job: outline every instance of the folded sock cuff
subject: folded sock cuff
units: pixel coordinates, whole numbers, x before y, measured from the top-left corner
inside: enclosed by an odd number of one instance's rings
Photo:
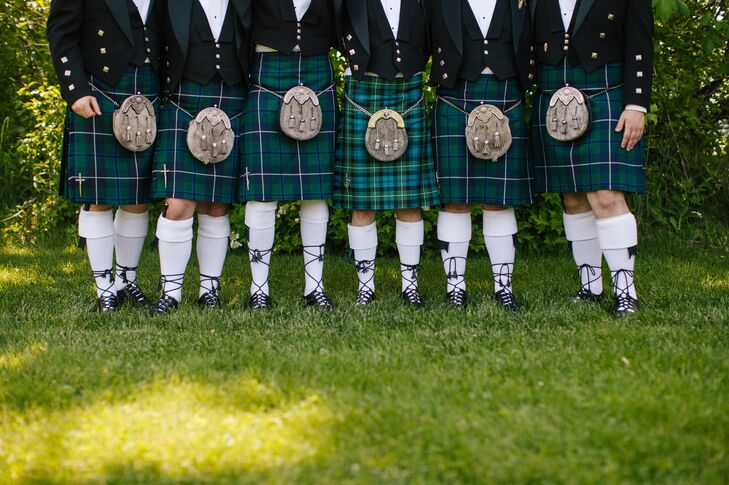
[[[99,239],[109,237],[113,237],[115,232],[112,210],[100,212],[88,211],[82,209],[79,214],[78,232],[80,237],[88,239]]]
[[[147,211],[138,214],[125,211],[121,208],[117,210],[114,220],[115,233],[120,236],[130,238],[143,238],[147,236],[149,228],[149,212]]]
[[[193,218],[188,219],[186,220],[176,221],[168,219],[163,216],[160,216],[157,226],[156,235],[160,241],[175,243],[187,242],[193,239]]]
[[[437,227],[438,239],[441,241],[452,243],[469,242],[472,237],[472,222],[470,213],[452,213],[441,211],[438,217],[438,223]]]
[[[593,211],[589,211],[581,214],[563,214],[563,223],[565,231],[565,236],[568,241],[582,241],[594,239],[598,237],[596,221]]]
[[[246,204],[245,213],[245,225],[251,229],[269,229],[275,227],[277,202],[261,202],[251,201]]]
[[[322,224],[329,222],[329,208],[326,202],[322,200],[316,201],[303,201],[300,210],[300,219],[301,223]]]
[[[483,231],[485,237],[499,237],[512,236],[518,232],[517,222],[514,209],[506,209],[499,211],[483,211]]]
[[[227,239],[230,235],[230,220],[228,215],[217,217],[209,216],[211,215],[200,214],[198,217],[198,236],[206,237],[212,239]]]
[[[397,219],[396,226],[396,242],[398,245],[409,246],[422,246],[424,242],[424,221],[410,222],[404,222]]]
[[[601,249],[605,250],[630,248],[638,245],[637,221],[632,213],[628,213],[620,216],[597,220],[598,235]]]
[[[348,231],[350,246],[351,249],[356,250],[360,250],[376,248],[378,244],[377,229],[376,222],[375,222],[367,226],[357,227],[348,224]]]

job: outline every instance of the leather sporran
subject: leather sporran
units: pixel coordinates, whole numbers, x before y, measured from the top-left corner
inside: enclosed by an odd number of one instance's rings
[[[224,111],[214,107],[209,107],[199,112],[197,116],[190,122],[187,138],[187,145],[192,155],[198,160],[206,164],[216,164],[222,162],[228,158],[232,151],[234,143],[234,134],[229,117]]]
[[[284,95],[279,115],[281,131],[287,136],[295,140],[304,141],[312,139],[320,133],[323,121],[323,114],[319,99],[314,91],[305,86],[298,86],[291,89]]]
[[[113,133],[118,142],[126,149],[133,152],[141,152],[151,148],[157,136],[157,122],[153,104],[149,99],[141,95],[134,95],[126,98],[114,112],[112,118]]]
[[[589,129],[591,121],[590,109],[588,99],[580,90],[570,86],[566,86],[558,90],[552,97],[549,104],[546,115],[546,123],[547,131],[551,137],[558,141],[567,142],[576,140],[583,136]]]
[[[465,131],[467,145],[471,154],[478,159],[495,161],[502,156],[507,153],[512,144],[512,135],[509,123],[509,118],[498,107],[488,104],[483,104],[474,109],[469,115]]]
[[[382,162],[392,162],[402,157],[406,151],[409,143],[408,135],[403,117],[395,111],[387,109],[383,109],[373,114],[369,120],[365,138],[365,143],[368,153],[375,159]]]

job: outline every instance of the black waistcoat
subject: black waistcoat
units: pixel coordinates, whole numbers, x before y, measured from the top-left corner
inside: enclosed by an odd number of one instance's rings
[[[490,27],[485,38],[467,0],[462,0],[462,22],[464,35],[463,40],[463,60],[460,67],[458,78],[474,81],[487,66],[501,79],[513,78],[517,73],[512,30],[510,1],[506,0],[498,0]]]
[[[301,21],[297,21],[293,0],[254,0],[252,5],[253,13],[253,40],[255,44],[260,44],[288,54],[293,53],[294,47],[298,45],[303,55],[308,56],[328,53],[329,49],[334,45],[335,33],[334,12],[332,0],[312,0],[311,4]]]
[[[342,34],[343,38],[344,54],[347,58],[354,77],[361,80],[367,71],[386,79],[394,79],[399,73],[408,78],[424,70],[429,56],[427,22],[422,0],[402,0],[400,20],[397,39],[393,34],[380,0],[346,0]]]
[[[193,3],[190,31],[190,39],[187,59],[183,73],[183,77],[201,84],[206,84],[211,81],[216,74],[220,75],[227,85],[234,86],[243,80],[243,70],[241,66],[236,45],[234,31],[234,12],[229,4],[219,39],[215,41],[205,12],[198,0]]]
[[[134,48],[132,57],[130,63],[136,66],[143,66],[147,59],[157,59],[159,55],[159,43],[158,34],[154,27],[146,27],[143,21],[138,9],[132,0],[127,0],[130,16],[134,42]],[[151,13],[149,13],[147,18],[151,17]]]

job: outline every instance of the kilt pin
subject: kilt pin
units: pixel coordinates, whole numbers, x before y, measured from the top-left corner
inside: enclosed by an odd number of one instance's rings
[[[279,52],[258,52],[252,70],[251,89],[244,107],[240,124],[241,132],[238,148],[241,162],[239,186],[239,201],[290,201],[331,199],[336,137],[336,106],[334,80],[331,62],[328,54],[303,56],[298,51],[290,55]],[[313,90],[318,96],[323,115],[323,123],[320,133],[311,140],[297,141],[282,133],[279,123],[279,112],[284,94],[290,89],[303,84]]]
[[[508,117],[513,140],[510,150],[495,162],[477,159],[468,150],[465,132],[468,116],[439,99],[435,107],[433,118],[433,148],[435,157],[441,203],[486,204],[513,207],[531,204],[534,197],[530,152],[524,106],[521,102],[523,94],[516,79],[499,80],[495,75],[482,75],[475,81],[459,80],[453,88],[439,86],[438,95],[464,111],[470,112],[482,104],[496,105]]]
[[[143,204],[151,202],[150,179],[154,149],[148,149],[142,152],[132,152],[121,146],[113,134],[112,114],[127,97],[137,94],[142,94],[154,102],[155,112],[159,112],[159,102],[157,96],[159,91],[158,78],[150,64],[142,67],[128,66],[117,86],[113,87],[91,75],[89,83],[103,115],[85,119],[68,108],[66,112],[60,190],[63,196],[75,203],[118,206]]]
[[[207,165],[193,157],[187,145],[187,134],[190,123],[197,113],[211,106],[216,106],[227,114],[230,119],[236,146],[241,143],[240,122],[245,96],[245,87],[242,83],[229,87],[221,78],[216,76],[212,81],[204,85],[185,78],[181,80],[177,89],[171,94],[161,109],[158,137],[155,149],[152,182],[152,193],[155,199],[175,198],[222,203],[233,203],[238,201],[238,178],[240,162],[240,150],[234,147],[229,157],[220,163]]]
[[[615,128],[625,106],[623,98],[624,64],[620,62],[607,64],[589,73],[582,66],[570,66],[566,58],[558,67],[540,63],[538,77],[540,89],[535,98],[531,127],[531,141],[534,160],[534,172],[536,191],[541,193],[548,192],[592,192],[600,190],[610,190],[637,193],[644,193],[646,188],[643,140],[630,153],[621,147],[622,133],[616,133]],[[546,114],[552,94],[567,84],[581,90],[587,97],[609,90],[590,99],[591,123],[588,132],[579,139],[572,142],[562,142],[554,139],[547,133]]]
[[[440,204],[430,141],[429,126],[423,95],[423,77],[420,73],[410,79],[398,78],[391,80],[367,75],[364,80],[354,80],[349,76],[345,81],[345,96],[372,113],[388,108],[402,113],[417,104],[404,118],[410,144],[401,158],[392,162],[379,162],[368,154],[365,144],[365,138],[369,117],[349,102],[343,102],[338,138],[334,199],[335,207],[356,210],[383,210],[417,208]]]

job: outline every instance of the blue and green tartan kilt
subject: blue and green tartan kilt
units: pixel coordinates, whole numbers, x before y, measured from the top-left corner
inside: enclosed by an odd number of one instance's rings
[[[239,195],[240,201],[290,201],[331,199],[336,137],[336,96],[332,66],[328,54],[313,56],[303,56],[299,53],[288,55],[277,52],[257,53],[252,72],[252,87],[244,107],[241,124],[241,135],[242,141],[239,145],[241,160]],[[290,88],[304,84],[318,94],[323,116],[321,131],[317,137],[306,141],[296,141],[280,131],[279,114],[282,99],[266,90],[283,96]]]
[[[566,60],[561,66],[539,65],[539,91],[535,99],[531,129],[532,150],[536,191],[563,193],[611,190],[638,193],[645,192],[645,169],[643,145],[642,141],[630,152],[620,147],[624,133],[616,133],[615,128],[624,109],[622,87],[589,99],[591,111],[591,127],[583,137],[573,142],[561,142],[551,138],[546,129],[546,112],[554,92],[567,84],[583,91],[588,97],[605,89],[617,86],[624,82],[624,63],[610,63],[589,73],[580,66],[570,67]]]
[[[90,77],[90,83],[103,115],[85,119],[67,108],[66,114],[61,176],[61,193],[69,200],[76,203],[104,205],[133,205],[149,203],[151,199],[150,183],[154,148],[141,152],[131,152],[120,145],[114,136],[112,123],[113,113],[117,107],[107,96],[120,106],[126,97],[136,94],[142,94],[154,102],[155,110],[159,105],[157,99],[159,92],[158,78],[150,64],[142,67],[131,66],[127,69],[116,86],[111,86],[98,79]]]
[[[532,178],[524,104],[520,104],[506,113],[509,120],[513,141],[509,151],[495,162],[477,159],[468,150],[465,133],[468,116],[440,100],[435,105],[433,128],[433,146],[442,203],[488,204],[510,207],[532,204],[533,200]],[[438,95],[469,113],[482,104],[491,104],[505,112],[523,100],[523,93],[516,79],[500,80],[493,75],[481,75],[479,79],[473,82],[461,80],[452,88],[439,88]]]
[[[242,111],[245,95],[244,83],[234,86],[227,85],[217,76],[204,86],[188,79],[182,79],[176,92],[172,93],[162,107],[153,170],[153,195],[155,199],[178,198],[199,201],[234,203],[238,201],[239,155],[240,151],[236,145],[241,144],[240,129],[240,115]],[[188,148],[186,139],[190,121],[202,110],[215,105],[229,116],[235,136],[235,145],[229,157],[223,162],[207,165],[193,157]]]
[[[369,155],[365,146],[365,135],[369,117],[345,100],[343,104],[338,136],[337,157],[335,165],[334,207],[356,210],[382,210],[416,208],[440,204],[439,200],[425,102],[421,101],[419,105],[404,117],[410,144],[402,158],[392,162],[379,162]],[[344,94],[371,113],[387,108],[403,113],[417,103],[423,94],[423,77],[419,74],[409,79],[386,80],[375,76],[367,76],[361,81],[348,76],[345,81]]]

